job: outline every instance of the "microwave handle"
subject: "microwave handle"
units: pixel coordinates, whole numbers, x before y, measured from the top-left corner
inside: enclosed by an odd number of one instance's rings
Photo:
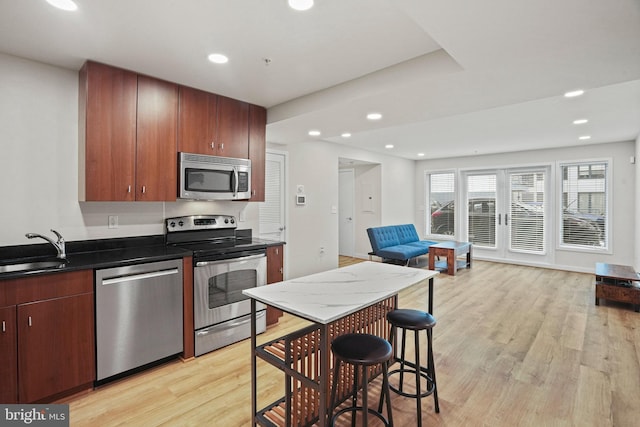
[[[234,176],[234,181],[235,179],[234,186],[234,192],[233,196],[236,198],[239,190],[239,181],[238,168],[234,166],[233,168]]]

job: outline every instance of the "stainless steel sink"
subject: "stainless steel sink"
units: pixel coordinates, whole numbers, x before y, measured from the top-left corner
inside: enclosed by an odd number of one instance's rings
[[[49,269],[62,268],[65,264],[65,260],[56,260],[52,261],[39,261],[5,265],[0,265],[0,273],[36,270]]]

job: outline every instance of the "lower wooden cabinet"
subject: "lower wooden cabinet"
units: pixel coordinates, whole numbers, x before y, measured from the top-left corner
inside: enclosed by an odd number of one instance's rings
[[[0,402],[12,402],[24,403],[49,402],[68,394],[92,387],[95,376],[94,299],[93,290],[93,272],[88,270],[1,281],[4,292],[0,294],[0,314],[6,321],[6,330],[0,338],[2,345],[0,351]]]
[[[266,251],[267,255],[267,284],[276,283],[284,280],[284,268],[283,245],[267,247]],[[281,310],[268,306],[267,309],[267,326],[275,324],[283,314]]]
[[[17,403],[18,399],[17,360],[17,343],[16,320],[16,306],[0,307],[0,321],[2,327],[0,331],[0,403],[11,404]]]

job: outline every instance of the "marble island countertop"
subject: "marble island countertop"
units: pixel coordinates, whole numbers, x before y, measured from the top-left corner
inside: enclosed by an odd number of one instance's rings
[[[244,294],[256,300],[317,323],[326,324],[366,307],[374,303],[395,295],[401,290],[434,277],[439,272],[369,261],[360,263],[256,288],[242,290]]]

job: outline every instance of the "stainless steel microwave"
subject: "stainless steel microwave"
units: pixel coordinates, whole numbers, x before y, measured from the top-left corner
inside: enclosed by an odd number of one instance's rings
[[[179,198],[194,200],[238,200],[249,199],[251,195],[251,161],[247,159],[232,158],[180,152],[179,157]]]

